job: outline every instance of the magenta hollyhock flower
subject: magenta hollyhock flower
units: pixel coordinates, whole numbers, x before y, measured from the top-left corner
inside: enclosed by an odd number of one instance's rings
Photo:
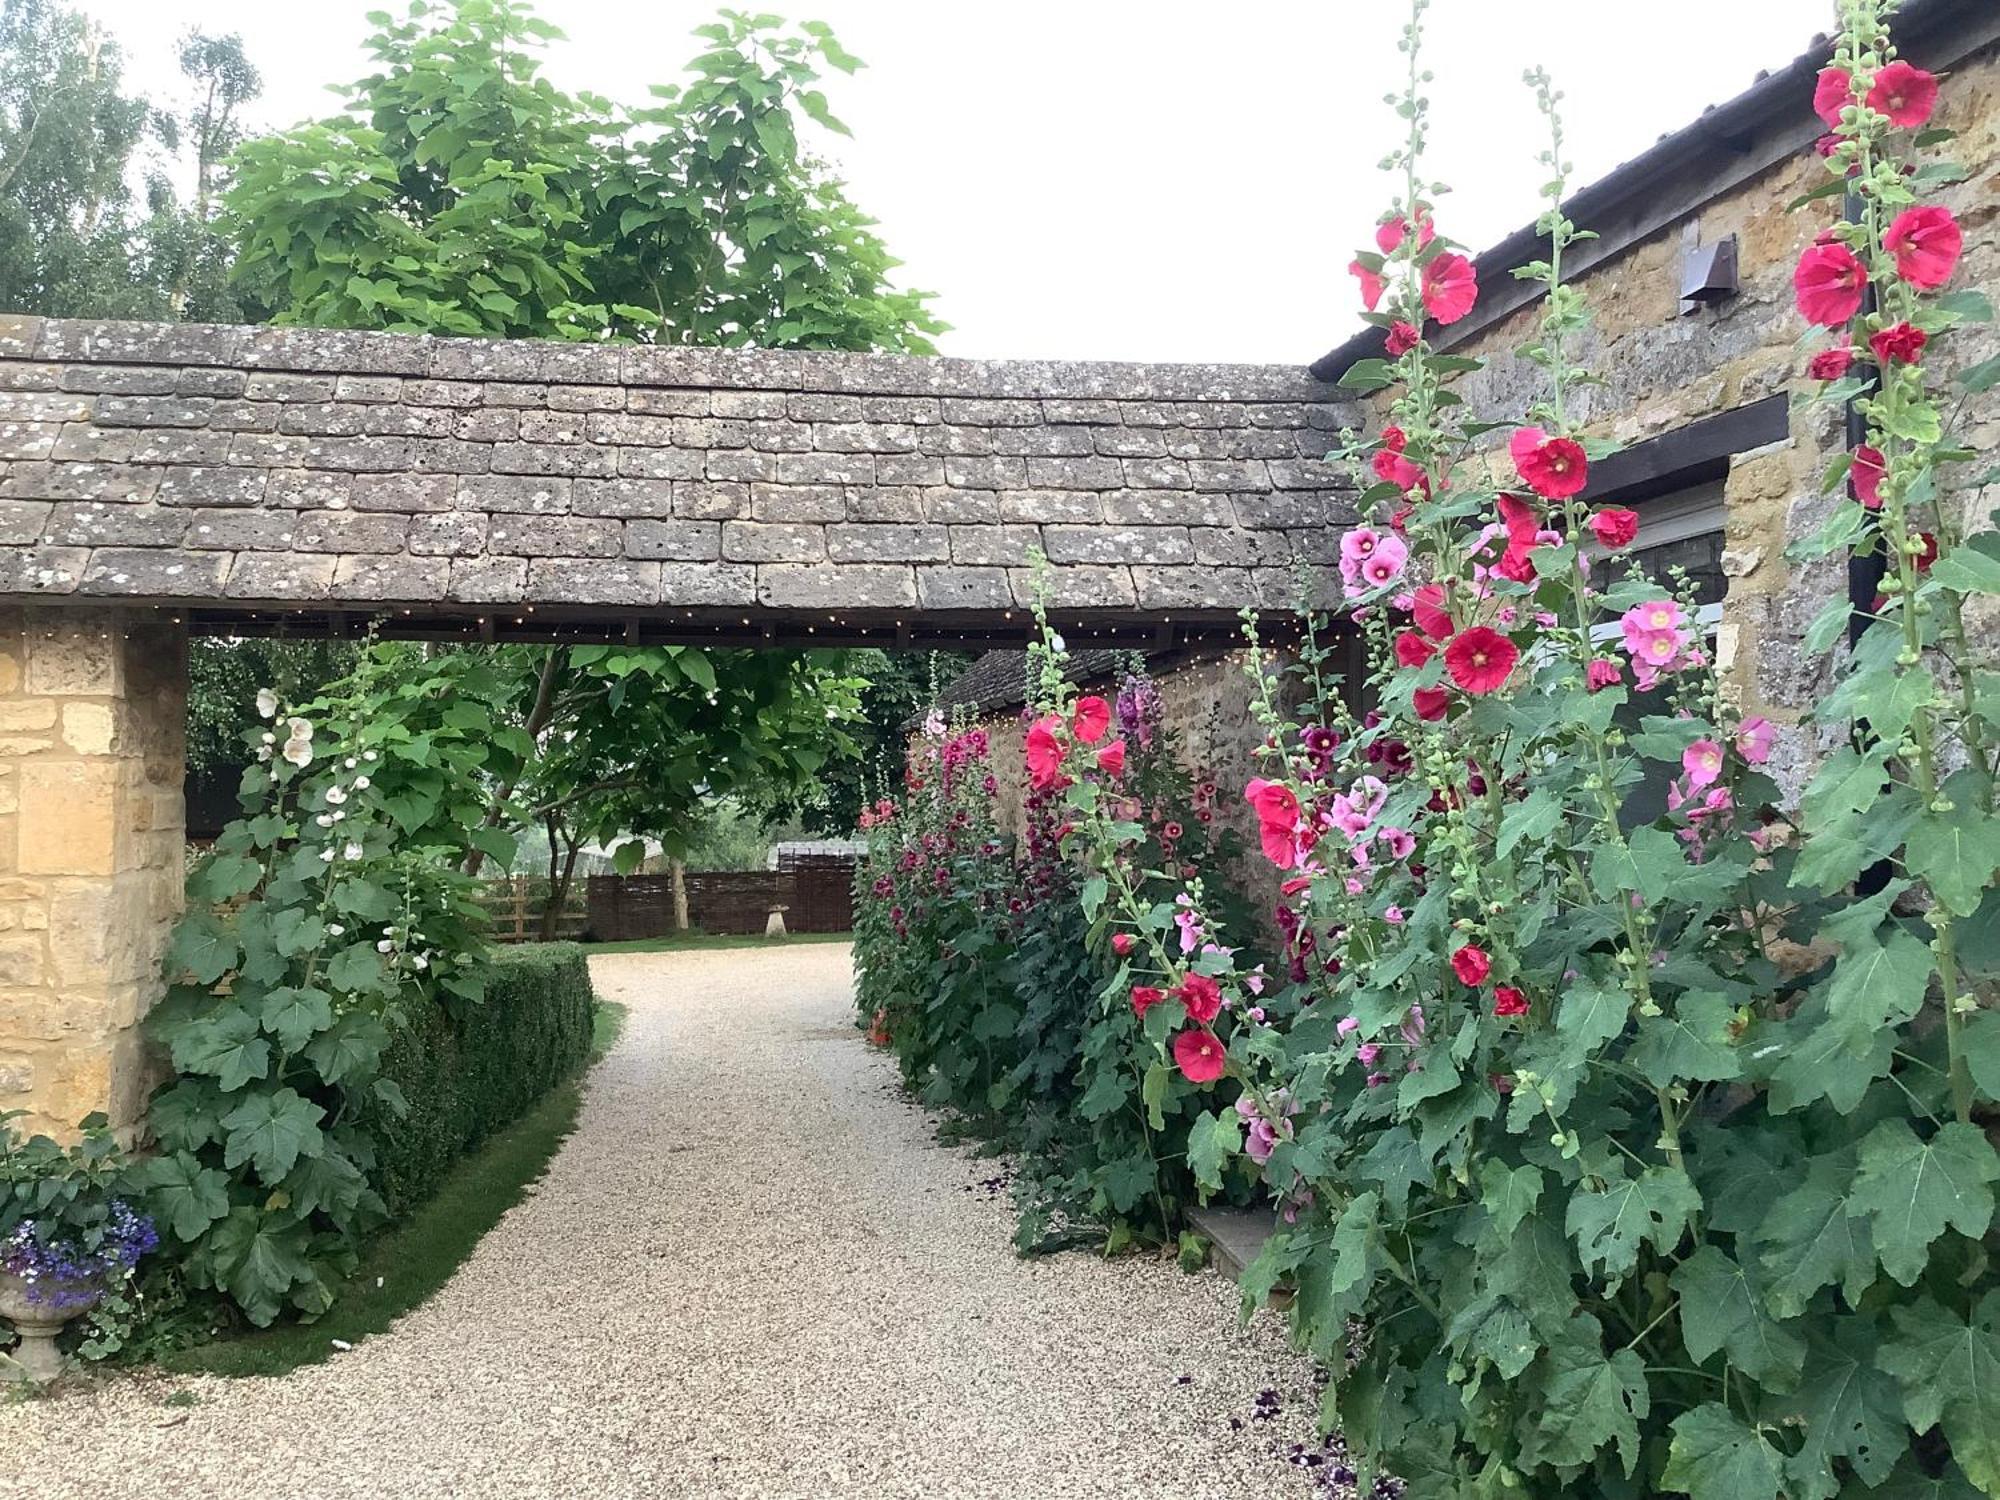
[[[1724,753],[1721,745],[1713,739],[1703,738],[1694,741],[1684,749],[1682,761],[1685,772],[1691,785],[1697,788],[1706,787],[1714,783],[1720,775],[1724,765]]]
[[[1757,765],[1765,763],[1769,758],[1773,745],[1775,730],[1771,722],[1763,716],[1756,716],[1743,720],[1738,726],[1735,737],[1737,751],[1747,763]]]
[[[1364,1066],[1372,1066],[1380,1055],[1382,1049],[1379,1043],[1367,1043],[1360,1046],[1357,1050],[1357,1058]]]
[[[1217,1037],[1204,1027],[1194,1026],[1182,1031],[1174,1038],[1173,1053],[1177,1067],[1191,1082],[1201,1085],[1213,1083],[1227,1070],[1226,1051]]]
[[[1415,851],[1415,839],[1406,829],[1385,825],[1378,832],[1377,837],[1385,846],[1392,857],[1398,860],[1408,859]]]
[[[1939,289],[1951,278],[1963,250],[1963,231],[1951,211],[1941,206],[1927,205],[1906,209],[1895,218],[1881,243],[1895,258],[1899,275],[1911,285],[1925,291]]]

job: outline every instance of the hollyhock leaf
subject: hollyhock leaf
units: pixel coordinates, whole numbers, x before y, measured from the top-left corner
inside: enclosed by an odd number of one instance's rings
[[[1358,1179],[1379,1184],[1383,1203],[1400,1216],[1411,1186],[1431,1180],[1432,1157],[1419,1149],[1416,1139],[1407,1126],[1400,1124],[1377,1136],[1366,1153],[1356,1161],[1353,1170]]]
[[[1122,1070],[1102,1068],[1094,1071],[1092,1082],[1077,1104],[1078,1112],[1086,1121],[1098,1121],[1123,1108],[1131,1091]]]
[[[1827,651],[1845,632],[1852,617],[1852,604],[1844,598],[1835,598],[1819,611],[1809,625],[1804,638],[1804,649],[1808,655],[1817,656]]]
[[[391,1038],[380,1020],[363,1013],[350,1013],[312,1039],[304,1049],[305,1056],[329,1083],[339,1083],[353,1077],[365,1077],[373,1070]]]
[[[1881,1263],[1890,1276],[1904,1286],[1913,1286],[1925,1272],[1930,1244],[1950,1227],[1975,1240],[1985,1233],[1994,1213],[1993,1183],[2000,1178],[2000,1158],[1979,1128],[1952,1120],[1926,1141],[1905,1120],[1891,1119],[1882,1121],[1862,1140],[1852,1202],[1856,1210],[1869,1214]]]
[[[1921,1007],[1930,973],[1930,955],[1927,947],[1898,924],[1892,922],[1868,938],[1848,945],[1836,961],[1825,994],[1827,1014],[1836,1024],[1875,1028],[1892,1027],[1911,1019]]]
[[[370,942],[355,942],[339,951],[328,964],[325,972],[327,985],[337,994],[366,994],[386,992],[392,982],[382,956]]]
[[[223,1092],[234,1092],[269,1073],[270,1043],[258,1034],[258,1020],[246,1010],[232,1009],[188,1023],[176,1029],[168,1044],[175,1068],[180,1072],[215,1076]]]
[[[239,952],[238,944],[213,916],[203,911],[196,911],[183,918],[174,931],[165,962],[169,977],[178,972],[187,974],[195,983],[205,986],[214,984],[237,963]]]
[[[2000,1494],[2000,1291],[1988,1292],[1978,1303],[1969,1324],[1928,1297],[1892,1310],[1899,1336],[1882,1346],[1878,1361],[1902,1386],[1905,1415],[1919,1432],[1941,1424],[1954,1460],[1972,1482],[1990,1494]]]
[[[1726,1349],[1729,1363],[1772,1392],[1793,1389],[1806,1354],[1805,1339],[1770,1316],[1758,1270],[1740,1264],[1713,1245],[1704,1245],[1674,1271],[1669,1283],[1680,1298],[1680,1323],[1683,1342],[1696,1365],[1705,1362],[1718,1351]]]
[[[1651,906],[1675,893],[1676,884],[1690,878],[1691,872],[1680,841],[1666,830],[1643,826],[1631,832],[1625,846],[1608,845],[1598,848],[1592,856],[1590,869],[1592,882],[1600,897],[1610,900],[1626,892],[1636,892]]]
[[[1841,1114],[1850,1114],[1859,1106],[1873,1081],[1887,1074],[1897,1038],[1892,1032],[1868,1025],[1865,1018],[1828,1019],[1822,995],[1816,992],[1790,1021],[1761,1029],[1748,1043],[1751,1056],[1761,1061],[1767,1054],[1778,1059],[1770,1071],[1772,1113],[1782,1115],[1824,1098]]]
[[[1741,1077],[1742,1065],[1731,1034],[1735,1011],[1721,995],[1694,991],[1677,998],[1669,1015],[1639,1019],[1638,1039],[1630,1055],[1631,1063],[1656,1087],[1666,1088],[1678,1081],[1713,1082]]]
[[[327,1150],[316,1156],[302,1157],[283,1181],[283,1188],[290,1195],[294,1209],[302,1213],[353,1209],[367,1188],[367,1181],[353,1163],[337,1151]]]
[[[1853,672],[1844,677],[1824,702],[1821,712],[1830,720],[1866,720],[1872,732],[1894,743],[1935,692],[1929,672],[1908,670],[1887,665]],[[1875,633],[1889,639],[1894,632],[1884,631]]]
[[[1968,917],[1976,912],[2000,865],[2000,820],[1972,806],[1961,805],[1949,814],[1927,814],[1916,821],[1904,854],[1908,870],[1923,879],[1937,900],[1957,916]]]
[[[1241,1152],[1243,1144],[1239,1118],[1233,1109],[1223,1113],[1205,1111],[1190,1122],[1187,1139],[1187,1164],[1204,1194],[1220,1189],[1224,1170],[1232,1158]]]
[[[1833,1325],[1832,1336],[1814,1334],[1798,1387],[1780,1406],[1785,1421],[1804,1430],[1802,1446],[1787,1462],[1788,1492],[1804,1500],[1835,1500],[1844,1484],[1834,1465],[1844,1459],[1865,1485],[1880,1485],[1908,1448],[1910,1436],[1897,1385],[1875,1362],[1879,1335],[1873,1323],[1859,1319],[1843,1319]]]
[[[282,1218],[248,1205],[236,1208],[210,1231],[207,1245],[220,1281],[255,1326],[263,1327],[273,1323],[283,1309],[285,1297],[295,1283],[312,1275],[308,1254],[311,1234],[309,1225],[295,1218]]]
[[[1562,1335],[1536,1362],[1528,1378],[1531,1389],[1540,1391],[1543,1404],[1533,1427],[1522,1436],[1521,1467],[1531,1468],[1543,1465],[1573,1466],[1589,1464],[1607,1444],[1616,1444],[1628,1477],[1636,1467],[1640,1452],[1638,1421],[1650,1412],[1650,1394],[1643,1361],[1629,1348],[1606,1357],[1600,1323],[1587,1313],[1571,1318]]]
[[[1396,378],[1394,368],[1388,361],[1372,358],[1358,361],[1344,372],[1338,382],[1339,386],[1360,393],[1366,393],[1382,389],[1394,383]]]
[[[1877,805],[1865,810],[1844,811],[1832,818],[1811,824],[1811,837],[1802,845],[1790,881],[1795,889],[1816,889],[1828,895],[1855,880],[1863,868],[1897,853],[1921,811],[1923,801],[1914,788],[1899,783],[1891,786]]]
[[[1802,809],[1809,829],[1824,818],[1843,812],[1862,812],[1876,802],[1888,777],[1885,765],[1887,749],[1876,745],[1865,754],[1851,747],[1844,747],[1829,756],[1802,795]]]
[[[1601,1045],[1617,1037],[1624,1031],[1630,1013],[1631,999],[1624,990],[1612,987],[1586,984],[1568,989],[1560,1002],[1556,1030],[1565,1053],[1581,1058],[1588,1057]]]
[[[1164,1062],[1155,1062],[1148,1068],[1142,1083],[1141,1096],[1150,1128],[1155,1131],[1165,1130],[1164,1105],[1171,1082],[1172,1070]]]
[[[1492,1228],[1503,1239],[1511,1236],[1524,1218],[1532,1212],[1541,1195],[1543,1184],[1542,1172],[1530,1164],[1510,1169],[1500,1160],[1489,1158],[1481,1164],[1479,1175],[1480,1200],[1489,1215]]]
[[[1972,1486],[1956,1463],[1947,1460],[1942,1473],[1937,1478],[1927,1474],[1912,1455],[1906,1455],[1896,1470],[1880,1488],[1868,1492],[1868,1500],[1988,1500],[1988,1496]]]
[[[1604,1275],[1617,1281],[1635,1268],[1641,1243],[1650,1243],[1663,1254],[1671,1253],[1685,1232],[1691,1216],[1701,1209],[1701,1197],[1684,1172],[1676,1168],[1652,1167],[1629,1179],[1609,1183],[1601,1189],[1581,1189],[1571,1197],[1564,1227],[1576,1243],[1584,1266],[1599,1265]]]
[[[1776,1500],[1783,1477],[1784,1456],[1758,1431],[1743,1424],[1727,1406],[1711,1402],[1683,1414],[1670,1425],[1673,1434],[1661,1483],[1668,1489],[1688,1495],[1691,1500]]]
[[[1088,878],[1082,887],[1079,899],[1086,921],[1095,922],[1108,894],[1108,880],[1103,874],[1097,874]]]
[[[2000,1012],[1987,1010],[1969,1019],[1962,1034],[1962,1046],[1976,1087],[1991,1100],[2000,1101]]]
[[[258,1013],[263,1030],[276,1038],[286,1054],[298,1053],[315,1034],[331,1026],[333,1021],[330,994],[315,988],[287,986],[274,989],[266,995]]]
[[[205,1166],[190,1152],[180,1151],[172,1155],[156,1155],[135,1163],[125,1179],[130,1188],[145,1195],[148,1211],[170,1227],[176,1238],[184,1243],[199,1239],[215,1222],[229,1213],[228,1179],[221,1171]]]
[[[1849,1307],[1858,1307],[1861,1296],[1876,1279],[1876,1256],[1869,1218],[1852,1204],[1855,1165],[1851,1151],[1813,1158],[1802,1181],[1775,1199],[1755,1232],[1767,1278],[1767,1293],[1774,1311],[1785,1317],[1802,1313],[1822,1286],[1838,1286]]]
[[[1346,1320],[1359,1311],[1366,1286],[1372,1278],[1369,1244],[1379,1216],[1379,1198],[1372,1190],[1357,1195],[1343,1208],[1328,1247],[1300,1262],[1296,1272],[1295,1310],[1303,1326],[1333,1334],[1344,1344]]]
[[[316,1155],[325,1145],[319,1122],[325,1118],[324,1110],[288,1087],[250,1095],[220,1121],[227,1134],[224,1167],[234,1168],[249,1161],[266,1184],[276,1184],[286,1175],[301,1155]]]
[[[1956,378],[1956,383],[1963,389],[1971,393],[1982,393],[2000,385],[2000,355],[1996,355],[1961,372]]]
[[[178,1152],[193,1152],[219,1138],[219,1119],[221,1103],[216,1085],[197,1077],[183,1079],[156,1094],[149,1105],[146,1120],[153,1137],[163,1149]]]
[[[214,905],[225,904],[255,889],[264,874],[261,861],[241,855],[219,854],[202,863],[188,881],[187,894],[189,899]]]
[[[1931,305],[1935,310],[1949,314],[1966,323],[1989,323],[1994,321],[1995,314],[1991,299],[1982,291],[1969,289],[1945,294],[1934,299]]]
[[[1495,846],[1495,853],[1504,859],[1523,839],[1538,843],[1559,826],[1562,815],[1561,805],[1547,791],[1538,788],[1522,801],[1509,806],[1503,818]]]
[[[1489,1359],[1504,1379],[1514,1380],[1530,1365],[1543,1347],[1522,1310],[1505,1297],[1487,1296],[1472,1301],[1455,1314],[1445,1332],[1445,1339],[1466,1357]]]
[[[1981,593],[2000,594],[2000,535],[1988,532],[1969,539],[1941,557],[1933,564],[1929,575],[1932,581],[1961,593]]]

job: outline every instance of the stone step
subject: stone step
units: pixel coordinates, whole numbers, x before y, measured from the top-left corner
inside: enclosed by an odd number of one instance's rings
[[[1190,1227],[1211,1243],[1211,1265],[1233,1280],[1240,1280],[1244,1271],[1258,1255],[1277,1227],[1277,1217],[1272,1209],[1209,1206],[1190,1209],[1188,1215]]]

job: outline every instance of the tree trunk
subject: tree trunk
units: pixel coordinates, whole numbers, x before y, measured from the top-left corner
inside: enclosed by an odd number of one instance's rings
[[[555,694],[563,666],[567,664],[567,648],[551,647],[538,678],[536,697],[524,729],[538,754],[540,734],[552,716]],[[500,787],[481,824],[486,828],[498,828],[503,821],[506,808],[519,779]],[[463,867],[468,876],[478,876],[486,857],[485,851],[475,847],[468,852]],[[551,874],[553,879],[554,851],[552,837],[551,858]]]
[[[571,886],[580,848],[580,839],[564,838],[564,854],[559,875],[555,874],[556,866],[553,837],[556,821],[551,817],[552,838],[551,855],[551,885],[548,902],[543,913],[541,940],[545,942],[555,941],[559,934],[561,917],[566,905],[567,893]]]
[[[674,931],[685,932],[689,929],[689,911],[684,862],[678,857],[670,859],[671,887]]]

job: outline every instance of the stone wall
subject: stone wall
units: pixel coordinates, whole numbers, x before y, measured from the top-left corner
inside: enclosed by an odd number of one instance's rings
[[[1052,560],[1057,604],[1090,612],[1212,611],[1290,600],[1286,563],[1351,512],[1321,458],[1354,410],[1298,368],[963,361],[893,356],[500,342],[313,330],[0,320],[0,596],[479,611],[521,606],[708,610],[742,617],[824,611],[1002,612],[1028,602],[1030,549]]]
[[[67,1134],[88,1114],[102,1109],[122,1129],[138,1120],[153,1080],[136,1025],[157,992],[163,944],[182,902],[184,734],[186,703],[185,637],[181,629],[154,616],[103,609],[12,608],[0,613],[0,1110],[26,1110],[25,1129]]]
[[[1574,399],[1588,432],[1632,444],[1802,385],[1804,324],[1796,313],[1791,278],[1799,254],[1838,211],[1838,199],[1821,199],[1794,213],[1785,206],[1824,179],[1823,165],[1808,152],[1795,155],[1595,266],[1579,279],[1595,320],[1579,354],[1604,384],[1579,390]],[[1825,464],[1845,443],[1834,414],[1794,410],[1789,440],[1734,456],[1726,482],[1726,571],[1731,578],[1716,646],[1727,692],[1745,712],[1765,714],[1781,727],[1774,768],[1793,789],[1825,747],[1810,743],[1800,718],[1831,686],[1830,664],[1803,651],[1805,628],[1828,600],[1846,593],[1844,555],[1802,564],[1786,560],[1786,546],[1816,529],[1835,501],[1821,487]],[[1953,208],[1964,228],[1967,250],[1952,289],[2000,286],[2000,57],[1991,47],[1958,63],[1944,81],[1937,123],[1961,133],[1946,150],[1973,169],[1966,181],[1926,196]],[[1452,350],[1489,361],[1455,385],[1478,415],[1517,419],[1544,386],[1542,371],[1513,351],[1530,338],[1540,308],[1522,309]],[[1741,292],[1687,316],[1680,311],[1679,280],[1683,249],[1737,237]],[[1989,394],[1967,407],[1966,438],[1988,454],[2000,443],[2000,404]],[[2000,350],[2000,330],[1989,324],[1953,336],[1953,364],[1974,364]],[[2000,489],[1973,490],[1961,484],[1950,504],[1963,525],[1984,530]]]

